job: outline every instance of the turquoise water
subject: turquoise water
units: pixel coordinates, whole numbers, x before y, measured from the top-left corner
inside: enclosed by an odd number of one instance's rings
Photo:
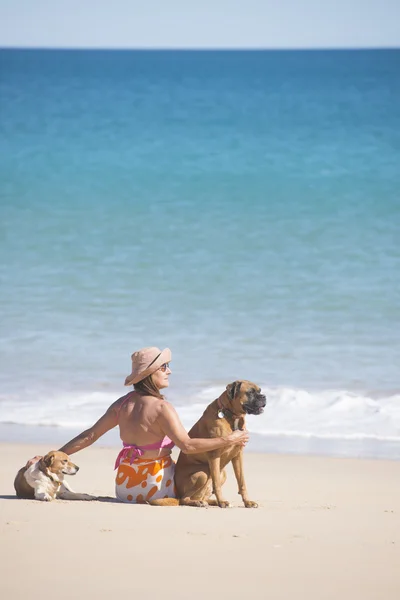
[[[270,398],[268,410],[252,427],[260,434],[400,439],[400,244],[400,51],[260,52],[138,52],[24,51],[1,50],[0,55],[0,283],[1,334],[0,341],[0,422],[73,425],[89,424],[115,398],[124,393],[123,381],[130,368],[130,353],[144,345],[170,346],[173,354],[170,396],[188,422],[234,378],[252,379],[264,387]]]

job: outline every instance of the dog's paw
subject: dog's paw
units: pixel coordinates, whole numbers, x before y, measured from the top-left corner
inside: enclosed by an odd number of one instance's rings
[[[231,506],[231,504],[227,501],[223,500],[218,502],[218,506],[221,508],[230,508]]]
[[[199,501],[195,500],[197,501],[191,501],[190,505],[196,507],[200,507],[204,508],[209,506],[208,502],[203,501]]]
[[[49,502],[53,500],[53,497],[46,493],[39,493],[35,495],[35,499],[39,500],[40,501],[45,501]]]
[[[246,508],[258,508],[258,504],[257,503],[253,501],[248,500],[243,502]]]

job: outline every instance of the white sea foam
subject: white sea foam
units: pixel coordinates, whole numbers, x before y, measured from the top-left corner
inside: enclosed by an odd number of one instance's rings
[[[357,439],[374,439],[388,441],[400,441],[400,393],[377,399],[373,399],[367,395],[357,394],[347,391],[334,390],[316,391],[311,392],[299,389],[262,387],[267,397],[267,407],[261,416],[247,416],[247,426],[250,431],[263,436],[293,436],[348,440]],[[193,422],[201,413],[206,403],[180,408],[180,413],[184,421]],[[215,388],[210,388],[201,392],[201,399],[209,402],[221,392]]]
[[[267,407],[261,416],[247,416],[247,426],[249,431],[260,436],[286,436],[306,438],[317,438],[329,440],[379,440],[391,442],[400,442],[400,394],[393,394],[377,399],[361,394],[339,390],[311,391],[287,388],[270,388],[264,387],[263,390],[267,397]],[[107,392],[83,393],[65,393],[56,395],[38,396],[33,395],[0,397],[0,423],[12,423],[28,425],[76,428],[84,428],[95,422],[109,405],[119,396],[115,393]],[[188,429],[199,418],[208,404],[221,394],[222,388],[217,386],[204,389],[190,399],[190,403],[176,405],[183,423]]]

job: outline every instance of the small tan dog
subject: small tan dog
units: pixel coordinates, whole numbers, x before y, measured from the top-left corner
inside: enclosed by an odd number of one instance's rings
[[[51,451],[43,457],[37,462],[28,467],[26,466],[19,470],[14,481],[14,487],[18,498],[33,499],[44,501],[51,501],[57,498],[68,500],[95,500],[97,497],[86,494],[75,493],[64,480],[64,475],[75,475],[80,468],[71,462],[68,455],[59,451]]]

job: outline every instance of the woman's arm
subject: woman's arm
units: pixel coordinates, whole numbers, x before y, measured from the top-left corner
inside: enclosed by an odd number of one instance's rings
[[[158,422],[164,432],[180,449],[184,454],[193,454],[211,451],[231,445],[245,445],[249,438],[247,430],[242,431],[238,430],[224,437],[212,438],[190,438],[183,426],[173,406],[168,403],[163,403],[161,407]]]
[[[114,403],[106,412],[92,427],[81,433],[62,447],[59,450],[69,455],[73,454],[91,445],[108,431],[113,428],[118,424],[118,415]]]

